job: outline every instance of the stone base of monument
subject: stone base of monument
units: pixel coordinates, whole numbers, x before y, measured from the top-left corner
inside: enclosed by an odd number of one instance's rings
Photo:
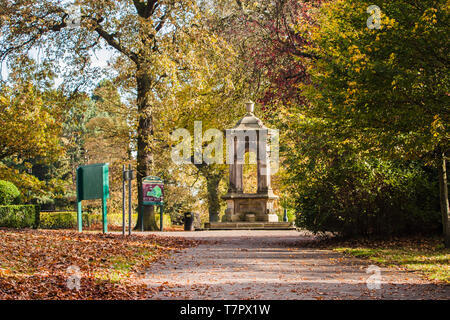
[[[256,215],[254,214],[246,214],[245,217],[246,221],[249,222],[256,222]]]
[[[238,222],[219,222],[205,223],[205,229],[212,230],[291,230],[296,229],[293,223],[289,222],[247,222],[242,221]]]

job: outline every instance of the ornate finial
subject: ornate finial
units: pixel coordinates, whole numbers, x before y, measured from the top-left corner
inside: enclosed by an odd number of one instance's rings
[[[254,102],[250,100],[249,101],[245,103],[246,107],[247,113],[252,114],[253,114],[254,110]]]

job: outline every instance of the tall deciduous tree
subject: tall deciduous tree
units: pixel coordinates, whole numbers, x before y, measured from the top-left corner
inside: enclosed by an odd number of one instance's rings
[[[1,35],[0,58],[17,55],[26,55],[31,50],[39,48],[41,60],[50,61],[65,77],[64,87],[76,90],[89,79],[98,76],[98,70],[89,68],[91,52],[105,47],[116,52],[116,60],[114,66],[128,85],[133,88],[137,109],[137,179],[139,183],[144,176],[152,174],[154,134],[154,113],[165,93],[176,85],[180,81],[184,81],[193,63],[188,60],[192,44],[201,42],[208,46],[208,38],[202,31],[196,1],[192,0],[175,1],[171,0],[131,0],[112,1],[80,0],[75,2],[75,8],[79,8],[81,14],[73,17],[64,2],[49,0],[37,2],[30,0],[19,0],[13,1],[1,0]],[[141,212],[147,217],[144,221],[144,230],[157,229],[153,218],[148,217],[154,212],[151,207],[147,207],[139,211],[139,223],[142,219]],[[142,184],[138,183],[139,207],[142,208]]]

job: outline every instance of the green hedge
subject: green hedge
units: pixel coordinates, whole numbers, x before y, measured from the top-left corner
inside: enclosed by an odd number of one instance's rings
[[[40,223],[39,227],[43,229],[69,229],[77,227],[77,212],[41,212],[40,217]],[[83,213],[83,227],[88,227],[102,224],[102,214],[93,214]],[[108,214],[107,217],[109,226],[115,226],[119,227],[122,226],[122,214]],[[171,227],[171,221],[170,216],[164,214],[164,227]],[[132,226],[134,227],[136,223],[137,219],[137,214],[132,214]],[[158,228],[159,226],[159,214],[157,214],[156,217]],[[128,219],[128,213],[126,218]]]
[[[40,212],[40,223],[39,227],[43,229],[71,229],[77,227],[77,212],[67,212]],[[93,214],[83,213],[82,219],[83,227],[88,227],[94,225],[102,224],[102,218],[101,214]],[[112,220],[112,215],[108,215],[108,221]]]
[[[37,206],[31,205],[8,205],[4,206],[0,206],[0,227],[21,228],[37,228],[39,224],[39,210]]]
[[[75,228],[77,225],[77,212],[40,212],[40,222],[39,227],[45,229],[66,229]],[[83,225],[87,226],[86,222],[88,218],[87,214],[83,214]]]

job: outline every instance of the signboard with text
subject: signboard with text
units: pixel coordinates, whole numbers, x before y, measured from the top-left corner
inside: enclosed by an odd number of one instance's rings
[[[164,185],[162,179],[153,176],[149,176],[142,179],[143,201],[143,205],[163,205],[164,195]]]

